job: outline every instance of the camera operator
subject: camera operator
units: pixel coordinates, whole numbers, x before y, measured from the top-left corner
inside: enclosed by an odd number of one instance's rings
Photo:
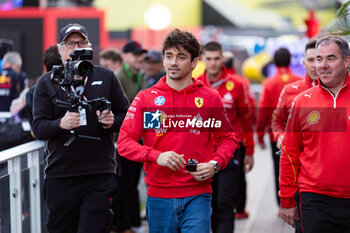
[[[85,76],[70,75],[74,81],[79,77],[81,81],[80,92],[75,92],[79,97],[78,111],[70,111],[56,103],[59,101],[69,103],[72,97],[70,90],[74,90],[75,84],[64,86],[57,82],[58,70],[44,74],[40,79],[34,92],[34,113],[33,132],[37,139],[47,140],[46,147],[46,160],[44,194],[44,198],[48,206],[49,212],[47,228],[49,233],[62,232],[81,232],[97,233],[108,232],[111,217],[110,212],[111,197],[116,188],[116,180],[115,173],[116,169],[114,139],[114,132],[118,131],[129,105],[128,101],[114,73],[108,69],[97,66],[91,66],[91,71]],[[67,72],[71,70],[71,64],[80,64],[68,61],[72,53],[76,54],[76,49],[91,48],[86,29],[78,24],[68,24],[59,31],[58,48],[63,63],[64,81],[71,81],[66,79]],[[93,100],[102,98],[110,101],[110,109],[102,109],[88,103]]]

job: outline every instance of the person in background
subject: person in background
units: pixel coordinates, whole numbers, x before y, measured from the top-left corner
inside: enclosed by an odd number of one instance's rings
[[[126,95],[131,103],[139,91],[145,89],[147,86],[146,81],[143,76],[141,72],[142,64],[143,66],[144,57],[148,50],[143,49],[141,44],[138,41],[130,40],[123,46],[122,51],[122,55],[124,64],[122,65],[121,69],[117,72],[117,76],[121,83]]]
[[[57,44],[56,44],[49,47],[44,51],[43,58],[44,69],[43,73],[50,72],[52,69],[54,65],[62,65],[62,62],[61,57],[59,53]],[[30,87],[26,95],[26,103],[25,108],[26,114],[31,125],[32,127],[33,117],[33,103],[34,91],[36,86],[36,82],[34,85]]]
[[[162,61],[162,53],[159,51],[153,50],[149,50],[146,54],[144,62],[144,70],[145,78],[147,81],[147,88],[151,87],[159,81],[165,74]]]
[[[319,77],[319,84],[299,94],[294,100],[284,135],[280,164],[280,190],[279,195],[281,199],[280,218],[295,228],[295,220],[300,219],[302,232],[311,233],[335,232],[340,233],[350,232],[350,171],[348,167],[350,162],[349,149],[350,126],[349,122],[350,98],[350,77],[348,69],[350,62],[350,51],[348,42],[344,37],[331,35],[318,39],[316,45],[316,70]],[[299,215],[297,205],[299,206],[301,215]]]
[[[291,106],[296,96],[308,89],[318,84],[318,80],[317,82],[318,76],[316,70],[316,39],[312,39],[305,45],[305,54],[303,62],[306,72],[304,79],[298,81],[290,84],[286,85],[281,92],[277,106],[273,114],[271,127],[277,144],[277,148],[281,150],[281,145]]]
[[[286,85],[281,92],[277,106],[273,113],[271,127],[277,143],[277,147],[280,151],[281,147],[284,133],[291,107],[294,100],[296,96],[308,89],[314,86],[318,83],[318,77],[316,71],[316,39],[312,39],[305,45],[305,56],[303,62],[306,72],[304,79],[298,81],[290,84]],[[300,221],[296,220],[296,233],[301,233],[302,231],[300,224]]]
[[[252,169],[254,162],[253,156],[254,150],[254,145],[252,121],[252,116],[247,94],[242,82],[238,78],[233,75],[228,73],[223,63],[224,62],[222,47],[218,42],[211,41],[205,44],[202,48],[202,59],[206,67],[206,71],[197,79],[203,82],[207,86],[218,91],[225,108],[229,120],[235,132],[237,132],[237,139],[240,144],[240,148],[237,148],[232,159],[230,161],[225,170],[219,171],[212,181],[213,194],[212,209],[213,207],[212,220],[212,229],[213,233],[234,232],[234,211],[236,203],[235,196],[239,187],[240,173],[240,165],[246,173]],[[240,158],[240,150],[243,145],[243,140],[247,149],[247,156]]]
[[[27,79],[26,75],[21,71],[22,63],[22,58],[18,52],[9,52],[5,54],[5,55],[2,61],[2,70],[0,74],[0,111],[10,111],[11,102],[18,97],[22,91],[25,87],[25,83]]]
[[[293,73],[290,68],[291,55],[288,49],[284,48],[278,48],[274,54],[273,61],[277,68],[276,74],[274,76],[270,77],[263,81],[262,86],[262,90],[259,97],[258,110],[257,127],[257,131],[259,144],[262,148],[266,148],[264,140],[265,131],[269,132],[271,147],[272,155],[274,166],[274,174],[276,199],[279,206],[279,199],[278,195],[279,185],[278,179],[279,173],[279,164],[280,156],[275,152],[278,152],[278,148],[276,146],[277,142],[276,142],[271,129],[271,124],[272,116],[273,112],[277,105],[280,94],[282,90],[285,85],[302,79],[301,77]]]
[[[241,81],[242,81],[246,93],[251,107],[252,118],[253,128],[255,128],[256,119],[255,108],[256,104],[254,95],[251,91],[250,84],[249,80],[245,77],[241,76],[237,74],[235,65],[236,63],[234,54],[230,51],[223,51],[224,60],[224,64],[229,74],[233,75]],[[246,205],[247,197],[247,185],[245,172],[244,167],[244,163],[240,163],[239,170],[239,180],[238,189],[235,196],[236,205],[235,214],[235,219],[244,219],[249,217],[249,212],[245,209]],[[239,151],[240,153],[240,158],[244,161],[246,150],[243,142]]]
[[[116,211],[114,220],[113,221],[114,229],[124,233],[133,233],[132,227],[137,227],[141,226],[140,207],[138,185],[141,173],[142,163],[131,161],[126,158],[122,157],[117,153],[116,157],[118,165],[118,189],[116,193],[113,205],[113,209]],[[124,63],[120,70],[117,72],[117,76],[130,103],[132,103],[137,93],[143,89],[147,88],[146,81],[141,72],[145,54],[148,50],[143,49],[139,42],[132,40],[125,44],[122,50],[122,55]],[[141,138],[138,142],[142,143]]]
[[[92,100],[98,98],[106,98],[110,103],[110,109],[99,109],[95,106],[78,108],[77,111],[70,111],[54,103],[54,100],[67,101],[71,100],[66,88],[54,80],[52,81],[52,71],[44,74],[39,80],[35,89],[33,107],[34,111],[33,132],[36,138],[40,140],[46,140],[46,159],[44,193],[44,198],[49,210],[47,227],[49,233],[74,233],[78,232],[101,233],[108,233],[111,220],[111,199],[117,187],[114,136],[119,129],[129,106],[128,101],[114,73],[103,67],[92,65],[92,71],[85,77],[74,77],[76,81],[86,78],[78,88],[83,88],[81,94],[84,100]],[[58,49],[63,65],[67,65],[66,61],[71,59],[70,55],[76,48],[91,48],[87,31],[82,25],[74,23],[60,29],[58,37]],[[74,89],[73,83],[69,88]]]
[[[118,72],[122,65],[123,60],[121,55],[119,51],[113,48],[108,48],[103,50],[102,50],[99,55],[99,62],[101,66],[109,69],[115,72]]]
[[[192,77],[192,71],[197,64],[200,48],[199,42],[190,32],[173,29],[165,38],[163,44],[163,63],[167,75],[151,88],[140,92],[135,98],[122,125],[118,141],[118,150],[121,155],[136,161],[143,162],[146,175],[145,181],[148,186],[147,194],[146,213],[150,233],[191,233],[195,232],[210,233],[211,199],[211,180],[215,173],[224,168],[231,159],[236,146],[236,142],[225,113],[221,99],[217,92],[205,86],[199,81]],[[198,127],[182,127],[178,125],[174,127],[167,128],[160,122],[165,116],[174,121],[183,120],[192,120],[200,123],[212,118],[219,119],[223,126],[217,128],[209,127],[205,129]],[[188,164],[188,159],[195,159],[199,164],[190,163],[192,169],[186,170],[185,165]],[[143,136],[144,146],[138,143],[139,136]],[[152,128],[161,124],[160,128]]]

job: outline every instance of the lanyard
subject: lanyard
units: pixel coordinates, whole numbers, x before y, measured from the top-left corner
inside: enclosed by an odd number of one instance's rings
[[[133,75],[130,69],[128,64],[126,64],[124,65],[126,73],[132,82],[136,87],[138,92],[139,90],[140,92],[140,85],[142,81],[142,77],[140,72],[137,73],[137,81],[135,84],[133,77]]]
[[[221,79],[212,84],[210,84],[210,81],[208,77],[207,78],[207,74],[206,77],[208,85],[215,89],[218,89],[219,86],[227,80],[225,79]]]

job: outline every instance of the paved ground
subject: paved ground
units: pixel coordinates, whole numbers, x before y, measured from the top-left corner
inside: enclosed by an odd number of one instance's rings
[[[236,220],[235,225],[235,233],[292,233],[295,231],[290,226],[286,224],[277,216],[278,212],[278,207],[275,199],[274,192],[272,161],[270,148],[263,150],[256,146],[255,161],[255,165],[253,170],[247,174],[248,190],[247,210],[249,211],[250,215],[248,219],[242,220]],[[143,221],[143,227],[134,230],[138,233],[148,233],[147,223]],[[140,191],[145,190],[144,186],[140,186]]]
[[[236,220],[235,229],[235,233],[290,233],[294,232],[293,228],[285,223],[277,216],[278,212],[278,207],[274,192],[272,160],[271,156],[270,147],[262,151],[257,145],[255,148],[255,164],[253,170],[247,174],[248,190],[247,210],[249,211],[250,217],[245,220]]]

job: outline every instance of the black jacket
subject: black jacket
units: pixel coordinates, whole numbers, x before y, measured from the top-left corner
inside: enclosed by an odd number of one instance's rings
[[[63,101],[67,101],[68,97],[63,88],[51,80],[51,72],[44,74],[40,79],[35,89],[34,96],[34,111],[33,132],[36,137],[41,140],[47,140],[46,147],[46,154],[47,152],[45,174],[47,179],[97,174],[115,173],[116,169],[114,139],[114,133],[118,131],[121,125],[129,105],[129,103],[124,93],[118,80],[112,71],[98,66],[94,66],[93,70],[89,76],[83,94],[88,100],[104,97],[108,99],[111,103],[111,110],[115,117],[114,126],[109,129],[104,129],[98,121],[96,114],[96,110],[93,105],[90,110],[86,108],[87,122],[87,126],[80,126],[77,130],[78,135],[97,137],[101,140],[90,139],[82,137],[78,137],[67,147],[63,144],[72,137],[72,133],[59,127],[60,121],[68,109],[58,106],[51,100],[56,98]]]

